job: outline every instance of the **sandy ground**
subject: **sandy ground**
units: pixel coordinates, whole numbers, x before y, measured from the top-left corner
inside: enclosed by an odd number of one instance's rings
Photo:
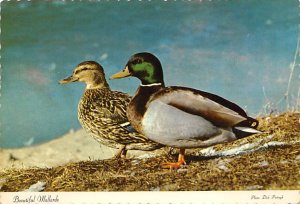
[[[116,149],[110,148],[106,146],[102,145],[95,141],[92,137],[88,136],[86,132],[82,129],[72,132],[71,132],[57,139],[50,141],[46,143],[34,146],[15,149],[0,149],[0,170],[8,168],[47,167],[53,167],[65,164],[71,162],[102,159],[108,159],[113,157],[115,153]],[[148,152],[136,151],[128,151],[127,156],[129,158],[136,157],[140,156],[144,154],[148,154]]]

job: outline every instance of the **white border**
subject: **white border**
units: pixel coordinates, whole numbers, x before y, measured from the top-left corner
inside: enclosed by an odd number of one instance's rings
[[[235,192],[229,191],[201,191],[195,192],[196,191],[183,192],[96,192],[98,193],[90,192],[69,192],[27,193],[23,192],[9,193],[0,193],[0,204],[13,204],[17,203],[40,204],[44,203],[65,204],[141,204],[202,204],[206,203],[213,204],[253,204],[251,203],[260,204],[300,204],[300,190],[276,191],[236,191]]]
[[[43,192],[39,193],[35,192],[17,192],[13,193],[9,192],[8,193],[0,192],[0,204],[8,204],[23,203],[34,204],[47,203],[70,204],[88,204],[157,204],[201,204],[205,203],[216,204],[253,204],[251,203],[260,204],[300,204],[300,190],[295,190],[279,191],[273,190],[271,191],[198,191],[176,192]],[[0,64],[0,98],[1,96],[1,74],[2,68]],[[170,0],[162,0],[166,2]],[[0,29],[0,36],[1,34],[1,27]],[[1,3],[4,0],[0,0]],[[198,0],[201,2],[204,0]],[[1,14],[0,16],[1,21]],[[1,51],[1,44],[0,49]],[[1,7],[0,12],[1,13]]]

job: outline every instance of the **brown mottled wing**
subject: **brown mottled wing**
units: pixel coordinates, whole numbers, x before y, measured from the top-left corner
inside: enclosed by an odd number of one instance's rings
[[[233,126],[243,121],[247,120],[247,116],[244,110],[237,105],[219,96],[209,93],[190,88],[171,86],[173,87],[168,87],[158,92],[152,97],[151,101],[156,100],[160,100],[179,109],[189,113],[203,117],[215,124],[219,126],[226,127]]]
[[[146,142],[149,141],[146,137],[140,134],[135,132],[131,132],[121,126],[121,124],[129,122],[128,121],[126,113],[128,104],[132,98],[130,96],[124,93],[115,91],[109,91],[103,92],[95,95],[99,95],[95,97],[89,105],[91,109],[90,114],[93,119],[91,120],[94,127],[94,135],[97,131],[101,132],[102,137],[115,141],[122,144],[126,144]]]
[[[129,102],[131,98],[129,95],[119,92],[113,91],[115,92],[105,94],[101,99],[95,100],[94,99],[93,104],[95,108],[95,113],[98,114],[98,118],[100,115],[102,118],[106,118],[107,123],[116,124],[120,124],[124,123],[128,121],[126,114],[126,110]]]

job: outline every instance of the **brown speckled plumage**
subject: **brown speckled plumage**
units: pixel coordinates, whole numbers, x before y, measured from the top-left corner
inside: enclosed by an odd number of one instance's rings
[[[82,126],[87,132],[91,134],[94,139],[101,143],[114,148],[119,148],[120,144],[126,145],[126,149],[130,149],[151,150],[156,148],[161,145],[152,142],[142,135],[136,132],[130,132],[124,128],[119,125],[128,122],[126,115],[126,109],[130,99],[128,95],[121,92],[111,91],[109,87],[98,89],[87,89],[82,96],[78,106],[78,118]]]
[[[81,125],[94,139],[103,144],[110,147],[126,150],[134,149],[137,150],[154,150],[163,146],[148,139],[139,133],[133,131],[129,131],[121,125],[128,122],[126,111],[127,107],[131,98],[130,96],[124,93],[116,91],[112,91],[106,81],[103,69],[98,63],[91,61],[79,63],[73,72],[72,76],[60,81],[61,84],[64,84],[77,81],[85,82],[87,86],[82,96],[78,105],[78,119]]]

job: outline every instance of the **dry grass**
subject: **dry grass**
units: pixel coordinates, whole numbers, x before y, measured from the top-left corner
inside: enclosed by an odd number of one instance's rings
[[[75,163],[71,163],[54,168],[47,168],[13,169],[0,172],[0,191],[21,191],[27,189],[32,185],[40,181],[46,182],[44,191],[154,191],[158,190],[163,191],[217,190],[245,190],[268,189],[300,189],[300,113],[286,113],[278,116],[273,116],[266,118],[260,118],[260,124],[259,129],[265,132],[264,133],[245,138],[235,142],[222,145],[218,145],[214,147],[214,151],[220,152],[239,147],[243,145],[257,143],[259,148],[253,150],[235,155],[226,156],[222,155],[212,156],[199,154],[199,149],[188,151],[187,161],[189,161],[188,165],[178,170],[166,170],[160,169],[159,164],[162,162],[176,159],[176,155],[158,155],[157,157],[140,160],[111,160],[85,161]],[[265,145],[271,143],[276,145]]]

